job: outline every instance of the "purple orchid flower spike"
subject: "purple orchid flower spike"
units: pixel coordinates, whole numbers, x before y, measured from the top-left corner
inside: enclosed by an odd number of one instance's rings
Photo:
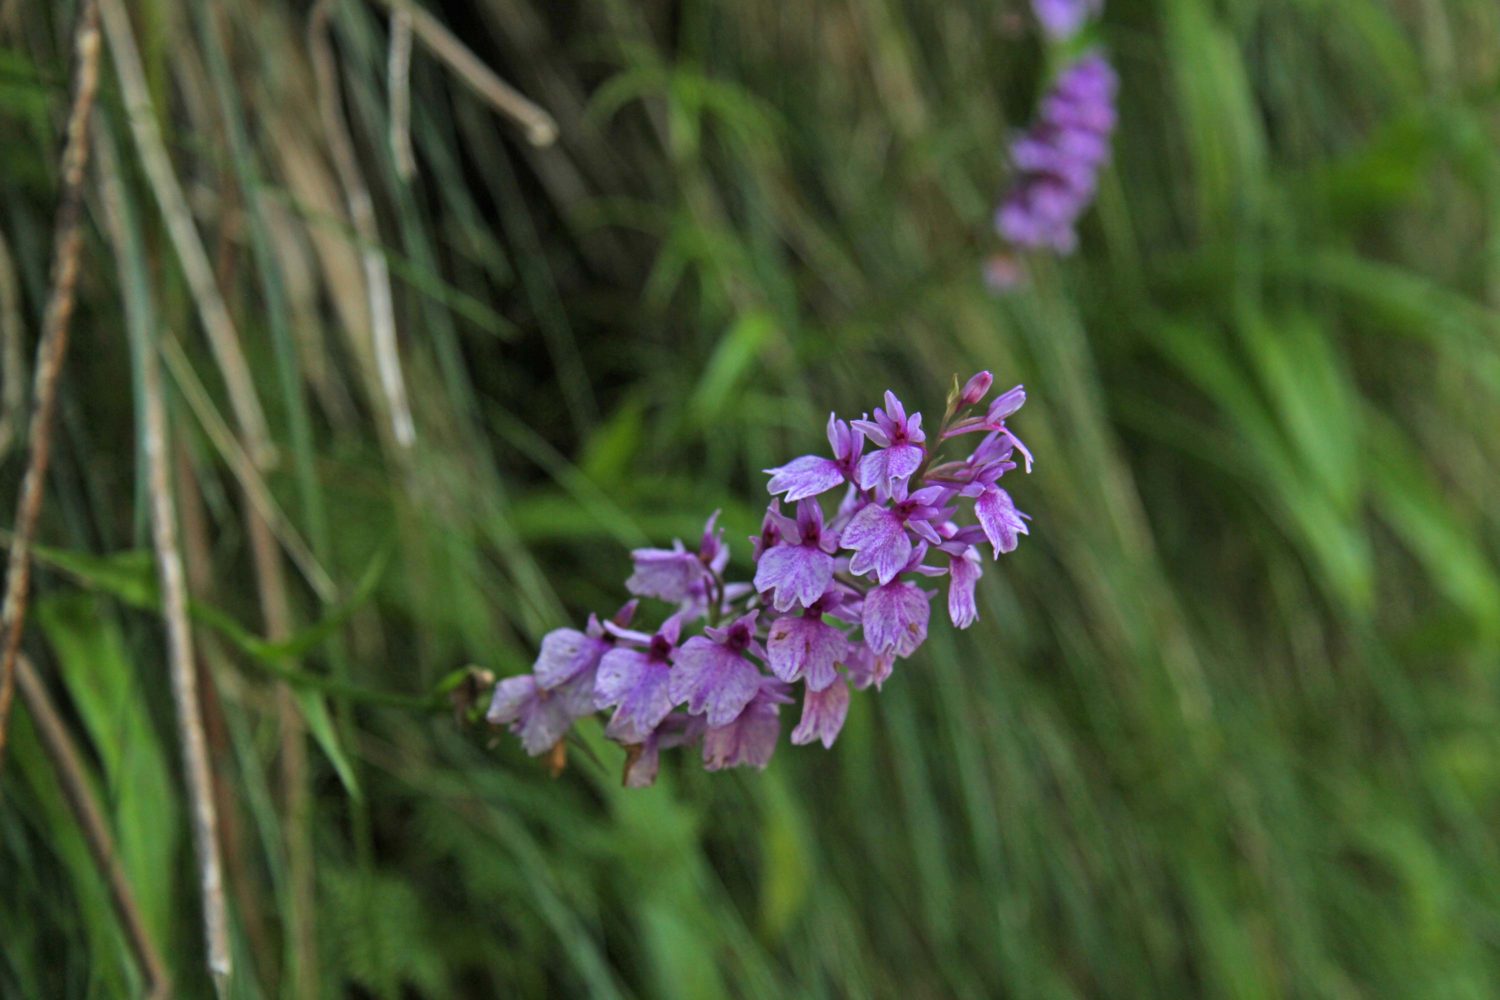
[[[767,489],[772,495],[783,494],[789,503],[820,495],[847,482],[854,482],[864,443],[864,438],[847,423],[830,414],[827,426],[827,435],[833,455],[831,459],[815,455],[802,456],[780,467],[764,470],[771,476]]]
[[[789,683],[803,678],[809,690],[820,691],[830,687],[837,679],[836,665],[847,655],[849,644],[845,631],[824,621],[822,616],[840,604],[840,594],[835,590],[831,590],[800,615],[778,618],[771,625],[767,642],[768,666],[778,678]]]
[[[716,727],[711,722],[703,741],[703,759],[706,770],[712,771],[741,766],[750,766],[762,770],[769,762],[780,734],[779,706],[791,702],[785,685],[771,678],[763,678],[743,709],[725,724]]]
[[[705,627],[706,636],[695,636],[687,640],[676,653],[669,686],[670,699],[674,705],[686,703],[691,714],[706,713],[709,726],[723,726],[732,721],[757,693],[761,675],[753,662],[745,658],[745,653],[763,653],[755,639],[755,627],[759,611],[750,611],[726,628]]]
[[[630,591],[676,604],[675,612],[654,632],[632,629],[635,600],[606,622],[591,615],[584,630],[558,629],[545,636],[532,674],[499,682],[488,718],[511,729],[533,756],[559,750],[571,723],[596,711],[611,712],[603,734],[626,748],[624,782],[632,788],[651,784],[658,774],[662,748],[700,744],[705,768],[765,767],[781,734],[780,707],[791,702],[792,684],[802,685],[801,719],[791,733],[792,743],[833,745],[846,722],[851,690],[879,689],[891,676],[895,659],[912,656],[927,637],[936,590],[920,580],[947,576],[947,614],[958,629],[977,621],[976,585],[983,572],[981,549],[988,543],[997,554],[1014,549],[1028,522],[998,483],[1016,467],[1016,451],[1031,457],[1005,424],[1026,399],[1019,385],[980,410],[995,381],[983,370],[952,390],[930,451],[917,413],[907,414],[900,400],[888,391],[873,420],[828,421],[832,458],[806,456],[771,471],[771,498],[758,535],[751,538],[752,583],[726,577],[731,564],[716,513],[708,519],[696,553],[677,541],[671,549],[636,549]],[[940,455],[954,439],[972,433],[979,438],[967,455]],[[846,488],[830,521],[818,496],[841,485]],[[924,562],[935,551],[945,556],[937,565]],[[784,513],[780,493],[797,507]],[[861,454],[867,437],[879,450]]]
[[[831,748],[843,726],[847,715],[850,697],[847,683],[841,678],[836,678],[834,683],[822,690],[814,690],[809,686],[804,695],[802,718],[791,734],[791,742],[795,745],[803,745],[820,740],[826,748]]]
[[[926,437],[921,427],[921,413],[913,413],[908,419],[903,403],[888,389],[885,394],[885,408],[876,408],[874,421],[864,419],[852,421],[850,425],[879,446],[879,450],[860,460],[856,481],[861,489],[874,489],[878,485],[890,492],[896,483],[910,478],[919,468],[926,453],[922,445]]]
[[[798,502],[796,522],[782,518],[781,543],[761,553],[754,581],[756,591],[771,591],[773,607],[784,613],[796,607],[809,607],[821,597],[831,584],[834,567],[833,553],[837,550],[837,534],[826,529],[822,511],[816,500],[805,499]]]
[[[679,613],[668,618],[659,631],[647,639],[645,650],[620,646],[606,654],[599,667],[594,688],[594,707],[600,710],[618,706],[606,730],[606,736],[626,744],[639,744],[645,741],[672,710],[673,704],[669,691],[672,664],[671,658],[680,637],[685,614]]]

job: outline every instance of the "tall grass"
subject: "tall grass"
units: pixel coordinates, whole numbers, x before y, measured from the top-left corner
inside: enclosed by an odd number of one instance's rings
[[[1075,260],[1034,263],[1026,288],[996,300],[980,281],[1008,127],[1026,118],[1047,65],[1018,2],[452,3],[429,8],[497,71],[557,118],[559,143],[537,149],[418,44],[410,82],[416,177],[403,180],[389,145],[386,8],[342,0],[330,22],[344,117],[374,203],[378,245],[357,235],[317,97],[303,4],[145,0],[129,7],[157,120],[269,426],[275,454],[258,462],[133,133],[111,50],[104,76],[84,275],[43,522],[30,650],[87,757],[134,892],[183,996],[210,990],[154,578],[140,414],[142,353],[159,343],[166,372],[181,522],[222,822],[235,965],[229,995],[952,996],[1485,996],[1500,977],[1500,559],[1500,14],[1490,0],[1111,0],[1102,28],[1124,81],[1115,159]],[[527,667],[542,632],[617,601],[630,545],[688,534],[717,506],[735,537],[752,533],[766,465],[819,446],[823,414],[869,407],[884,387],[937,404],[951,374],[982,367],[1029,388],[1019,427],[1040,463],[1015,491],[1034,532],[981,586],[981,623],[966,634],[944,629],[875,696],[858,697],[834,750],[782,748],[764,775],[670,767],[652,791],[619,789],[616,752],[589,728],[555,782],[515,747],[429,710],[442,679],[470,662],[507,674]],[[18,708],[0,802],[0,995],[113,997],[142,984],[29,715]],[[0,3],[0,211],[29,353],[43,306],[73,4]],[[375,252],[388,270],[416,447],[393,433],[361,255]],[[13,497],[26,457],[10,437],[0,496]]]

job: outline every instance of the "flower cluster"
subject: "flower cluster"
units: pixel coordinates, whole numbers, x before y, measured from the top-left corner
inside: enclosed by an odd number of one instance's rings
[[[880,688],[898,660],[912,656],[926,639],[935,591],[921,583],[946,577],[946,605],[952,624],[965,629],[978,618],[975,596],[986,545],[994,558],[1015,548],[1028,523],[999,481],[1021,461],[1030,470],[1031,454],[1006,424],[1026,399],[1019,385],[981,407],[993,383],[985,371],[952,390],[941,425],[930,437],[920,413],[909,413],[891,391],[873,415],[846,422],[831,414],[827,427],[830,455],[806,455],[768,471],[770,500],[759,535],[750,539],[755,569],[750,583],[726,580],[730,554],[713,515],[696,548],[638,549],[626,587],[635,597],[605,622],[591,616],[584,630],[561,628],[546,635],[532,673],[503,680],[496,686],[487,719],[510,727],[530,755],[556,753],[574,720],[601,710],[611,712],[604,735],[626,747],[625,784],[638,787],[654,782],[662,748],[699,745],[706,769],[767,765],[781,734],[780,712],[801,684],[801,715],[790,741],[832,746],[844,723],[852,689]],[[640,598],[662,601],[674,608],[655,629],[635,628]],[[944,446],[961,439],[978,441],[965,457],[943,457]],[[825,509],[823,498],[840,490],[836,507]]]
[[[1118,82],[1114,70],[1100,53],[1087,53],[1064,71],[1044,98],[1036,122],[1012,142],[1010,154],[1017,178],[995,214],[996,231],[1013,246],[1030,249],[1045,248],[1067,255],[1077,247],[1075,223],[1094,198],[1098,173],[1110,156],[1110,138],[1116,122],[1115,97]]]

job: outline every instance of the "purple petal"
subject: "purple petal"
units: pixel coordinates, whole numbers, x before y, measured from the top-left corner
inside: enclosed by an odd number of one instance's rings
[[[856,575],[863,575],[873,570],[881,584],[887,583],[897,575],[905,565],[912,551],[912,544],[901,518],[891,510],[876,504],[869,504],[852,517],[841,536],[841,545],[855,553],[850,562],[850,571]]]
[[[537,683],[542,689],[553,689],[597,665],[604,652],[610,648],[610,644],[570,628],[560,628],[550,632],[543,638],[538,658],[533,669]]]
[[[878,690],[886,679],[890,678],[893,668],[893,658],[890,654],[883,655],[877,654],[865,643],[859,643],[853,647],[845,663],[851,681],[857,690],[864,690],[873,684]]]
[[[892,582],[873,589],[865,597],[863,623],[866,640],[876,654],[893,652],[902,657],[910,656],[925,639],[930,615],[928,593],[913,585],[902,582]]]
[[[672,704],[687,703],[689,712],[696,714],[706,714],[709,726],[724,726],[734,719],[755,696],[760,684],[761,676],[754,664],[736,653],[702,636],[695,636],[687,641],[676,653],[670,674],[669,693]]]
[[[975,513],[987,538],[993,546],[993,555],[997,558],[1000,553],[1013,551],[1018,546],[1018,535],[1029,533],[1021,514],[1016,509],[1008,493],[999,487],[990,487],[983,492],[975,503]]]
[[[816,547],[782,545],[770,550],[762,555],[754,580],[756,591],[773,590],[773,603],[776,610],[785,612],[796,606],[805,608],[818,600],[831,583],[834,566],[834,558]]]
[[[820,692],[809,688],[804,695],[803,712],[800,722],[791,734],[791,742],[796,745],[804,745],[820,739],[825,748],[831,748],[846,719],[850,699],[848,687],[845,681],[839,677],[835,683]]]
[[[951,559],[949,568],[950,582],[948,593],[948,608],[951,620],[957,628],[966,629],[979,618],[975,598],[975,587],[983,571],[979,554],[973,546],[968,546],[962,555]]]
[[[668,687],[672,672],[669,664],[632,649],[616,649],[605,655],[599,667],[594,690],[594,704],[598,709],[619,706],[606,729],[606,736],[624,743],[642,743],[652,733],[673,707]]]
[[[861,459],[858,469],[858,483],[862,489],[873,489],[878,484],[889,484],[909,478],[920,467],[924,454],[923,448],[914,444],[898,444],[874,452]]]
[[[715,771],[730,767],[751,766],[762,769],[767,765],[774,751],[781,730],[776,702],[757,698],[726,724],[717,727],[711,726],[704,736],[703,757],[706,770]]]
[[[541,690],[530,674],[505,679],[497,684],[487,718],[493,724],[508,724],[510,731],[520,737],[524,750],[531,756],[543,755],[565,736],[575,717],[568,710],[567,699]]]
[[[837,679],[836,664],[847,654],[848,642],[844,631],[815,618],[797,616],[778,619],[772,624],[767,642],[768,664],[773,673],[783,681],[791,682],[803,677],[811,690],[824,690]]]
[[[646,597],[653,597],[672,602],[682,602],[690,596],[694,584],[699,582],[704,572],[703,565],[695,554],[685,551],[680,542],[672,549],[645,548],[633,550],[634,572],[626,582],[627,589],[633,594]]]
[[[840,485],[845,481],[837,461],[814,455],[807,455],[795,459],[783,466],[766,470],[771,476],[766,488],[772,495],[785,493],[788,502],[816,496]]]

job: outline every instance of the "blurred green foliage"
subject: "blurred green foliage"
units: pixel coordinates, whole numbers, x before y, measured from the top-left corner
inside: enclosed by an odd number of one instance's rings
[[[187,364],[170,368],[185,529],[220,777],[238,968],[230,995],[505,996],[685,997],[1488,996],[1500,978],[1500,505],[1500,9],[1490,0],[1110,0],[1101,31],[1123,79],[1116,157],[1073,261],[1032,261],[1025,288],[993,299],[980,281],[1009,124],[1026,119],[1047,62],[1018,0],[825,0],[813,4],[479,0],[430,6],[490,64],[559,119],[559,145],[534,150],[419,46],[410,79],[418,176],[404,182],[390,154],[383,8],[342,0],[333,23],[347,116],[376,205],[420,444],[406,455],[393,442],[375,374],[358,254],[314,100],[303,3],[144,0],[132,6],[154,100],[281,449],[270,492],[339,592],[329,601],[287,563],[298,641],[267,642],[238,484],[210,427],[226,397],[106,68],[97,135],[118,164],[131,254],[115,252],[95,198],[46,514],[31,649],[87,752],[128,873],[182,995],[208,991],[149,550],[128,325],[172,332]],[[876,696],[859,696],[835,749],[782,747],[767,773],[707,775],[687,760],[648,792],[618,788],[618,753],[590,724],[557,781],[517,749],[419,707],[455,667],[525,670],[544,631],[618,604],[630,545],[688,535],[718,506],[734,538],[755,530],[766,466],[820,446],[823,415],[871,408],[885,387],[936,408],[952,374],[983,367],[1030,393],[1017,425],[1040,461],[1014,491],[1034,533],[982,583],[980,624],[965,634],[943,628]],[[115,997],[140,987],[111,911],[24,711],[18,708],[0,813],[0,995]],[[73,3],[0,3],[0,214],[33,334],[43,303]],[[307,815],[288,809],[286,720],[272,684],[293,677],[311,746]],[[0,495],[14,497],[24,458],[12,443]]]

